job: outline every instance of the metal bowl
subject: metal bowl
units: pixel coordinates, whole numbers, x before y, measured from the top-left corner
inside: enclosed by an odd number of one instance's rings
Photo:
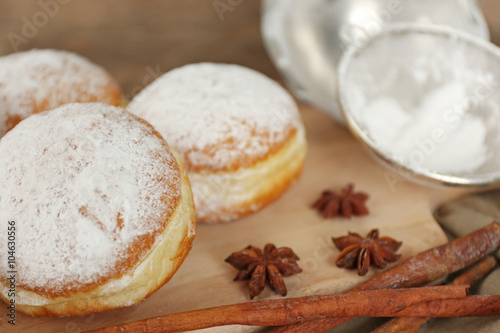
[[[348,127],[369,149],[382,162],[404,177],[424,183],[473,188],[496,187],[500,186],[500,125],[500,49],[488,42],[453,28],[411,24],[398,24],[387,28],[358,47],[354,47],[345,53],[339,66],[339,98]]]
[[[358,45],[381,30],[385,26],[397,22],[417,22],[431,24],[445,24],[471,33],[483,39],[490,39],[486,23],[475,0],[315,0],[263,0],[262,33],[267,50],[275,64],[284,76],[289,87],[298,97],[319,107],[335,118],[340,123],[344,123],[337,101],[337,66],[343,52],[351,45]]]

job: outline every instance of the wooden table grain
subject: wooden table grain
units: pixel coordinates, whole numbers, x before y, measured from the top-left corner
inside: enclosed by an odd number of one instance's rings
[[[448,195],[405,182],[400,182],[394,188],[387,180],[387,171],[374,162],[346,130],[315,108],[299,104],[308,131],[309,153],[302,179],[280,200],[260,213],[231,224],[199,227],[193,249],[179,271],[170,282],[143,302],[135,306],[105,313],[75,318],[30,318],[18,313],[16,327],[6,326],[6,311],[0,310],[0,331],[39,332],[75,332],[164,314],[249,300],[244,284],[231,281],[236,272],[223,261],[227,255],[249,244],[261,246],[270,241],[279,246],[291,246],[300,256],[304,273],[287,279],[291,296],[329,293],[342,291],[377,273],[373,271],[363,278],[334,266],[336,252],[329,238],[351,231],[366,233],[372,228],[380,228],[382,233],[404,241],[402,252],[404,257],[445,242],[445,236],[432,217],[432,198]],[[235,63],[255,69],[277,80],[282,81],[265,52],[260,35],[260,1],[222,1],[231,7],[222,13],[216,9],[217,0],[134,1],[130,0],[35,0],[0,1],[0,55],[35,48],[54,48],[74,51],[105,67],[115,76],[123,88],[125,96],[130,98],[164,72],[184,64],[206,61]],[[350,220],[325,221],[308,207],[325,187],[337,188],[352,180],[361,189],[373,194],[370,203],[371,216]],[[482,0],[494,42],[500,42],[500,4],[495,0]],[[260,299],[276,297],[267,287]]]

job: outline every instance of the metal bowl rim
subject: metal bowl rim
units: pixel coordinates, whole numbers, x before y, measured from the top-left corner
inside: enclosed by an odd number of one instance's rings
[[[351,133],[369,149],[375,156],[380,161],[398,174],[413,181],[430,185],[437,185],[449,187],[474,188],[495,188],[500,186],[500,171],[496,174],[490,174],[474,177],[454,176],[443,173],[434,172],[423,168],[416,169],[408,167],[400,163],[395,159],[385,155],[383,151],[378,147],[374,143],[365,132],[364,133],[350,112],[352,108],[347,97],[346,86],[346,75],[351,63],[355,56],[362,52],[378,39],[393,34],[410,34],[412,33],[443,36],[449,38],[456,38],[492,53],[500,59],[500,49],[490,42],[463,31],[443,25],[434,25],[414,23],[395,23],[389,25],[383,29],[377,34],[369,38],[359,45],[350,47],[343,55],[339,63],[338,70],[338,97],[341,112]]]

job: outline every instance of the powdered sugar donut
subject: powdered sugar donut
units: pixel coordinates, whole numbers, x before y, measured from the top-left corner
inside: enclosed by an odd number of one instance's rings
[[[119,105],[121,98],[121,90],[113,78],[103,69],[80,56],[69,52],[52,50],[34,50],[16,53],[0,58],[0,138],[22,120],[33,114],[54,108],[67,103],[76,102],[101,102],[113,105]]]
[[[195,229],[194,209],[191,191],[180,157],[148,123],[119,108],[99,103],[70,104],[29,117],[4,136],[0,142],[0,224],[5,231],[14,226],[14,240],[8,245],[13,247],[15,262],[9,267],[7,250],[0,251],[0,298],[9,302],[9,271],[16,271],[16,309],[33,316],[65,316],[99,312],[134,304],[145,298],[168,281],[180,265],[190,249]]]
[[[197,217],[199,221],[212,223],[230,221],[259,210],[282,195],[289,186],[300,174],[306,154],[305,132],[296,106],[291,96],[278,84],[256,71],[236,65],[203,63],[189,65],[173,70],[159,78],[134,98],[127,109],[150,122],[180,153],[186,165],[193,190]]]

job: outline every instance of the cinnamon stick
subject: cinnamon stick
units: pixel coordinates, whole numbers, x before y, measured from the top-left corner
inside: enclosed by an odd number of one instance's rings
[[[496,316],[500,315],[500,295],[475,295],[460,299],[436,300],[415,304],[389,316],[400,317],[429,317],[438,318],[475,317]],[[385,317],[383,314],[377,317]]]
[[[92,331],[94,333],[143,332],[171,332],[186,331],[211,327],[236,324],[245,325],[273,326],[290,324],[305,318],[323,318],[327,316],[392,316],[413,305],[433,300],[454,299],[465,298],[468,286],[464,285],[460,286],[444,286],[407,289],[394,289],[372,290],[339,295],[317,296],[309,296],[297,298],[268,300],[230,305],[162,316]],[[426,310],[424,306],[421,310],[424,314]]]
[[[394,318],[372,331],[372,333],[395,333],[399,332],[406,333],[415,333],[432,317],[400,317],[398,318]],[[482,260],[452,281],[450,285],[459,285],[466,284],[471,285],[482,278],[494,268],[497,266],[497,260],[492,256],[488,256]]]
[[[477,261],[496,250],[500,244],[500,222],[493,222],[483,228],[443,245],[421,253],[407,259],[396,266],[382,273],[354,288],[347,292],[385,288],[404,288],[421,286],[447,276]],[[306,319],[302,322],[284,327],[273,328],[270,332],[281,332],[297,333],[306,332],[323,332],[338,326],[353,318],[326,318],[312,321]]]

